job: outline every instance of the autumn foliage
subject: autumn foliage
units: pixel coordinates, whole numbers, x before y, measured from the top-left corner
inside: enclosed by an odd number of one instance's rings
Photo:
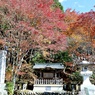
[[[66,31],[66,26],[63,20],[64,16],[64,14],[60,8],[58,8],[54,7],[55,3],[53,0],[18,0],[2,0],[0,1],[0,6],[1,8],[0,12],[2,12],[1,17],[1,22],[4,23],[8,26],[8,29],[5,29],[7,37],[7,39],[6,40],[11,43],[12,43],[11,46],[12,44],[14,48],[15,46],[14,47],[13,43],[17,43],[14,45],[18,46],[17,45],[18,42],[19,44],[20,42],[19,47],[22,51],[26,51],[28,49],[33,48],[37,48],[42,50],[46,50],[48,49],[56,51],[61,50],[65,50],[67,45],[66,41],[66,37],[64,34],[65,29]]]
[[[14,64],[11,65],[12,69],[11,71],[8,69],[7,73],[10,74],[5,77],[11,80],[11,75],[21,75],[23,80],[24,77],[25,79],[30,78],[34,76],[31,72],[27,77],[27,71],[33,72],[31,71],[31,67],[27,68],[25,68],[29,66],[27,64],[23,65],[22,65],[25,60],[23,59],[27,58],[27,54],[30,59],[35,57],[34,53],[40,51],[40,52],[43,56],[45,58],[49,59],[52,54],[59,55],[57,54],[55,53],[62,52],[67,49],[69,52],[69,57],[68,57],[69,61],[71,61],[71,55],[75,54],[76,56],[81,57],[92,58],[89,54],[93,51],[91,49],[88,53],[87,48],[93,49],[94,55],[95,53],[95,49],[94,51],[95,45],[95,12],[91,11],[86,13],[78,13],[74,10],[75,11],[71,11],[71,9],[67,9],[64,13],[60,8],[61,7],[56,6],[56,0],[0,0],[0,45],[1,49],[2,47],[7,50],[9,54],[8,57],[10,57],[10,61],[9,59],[7,60]],[[69,74],[66,74],[67,76],[70,75],[71,77],[71,71],[75,71],[76,71],[76,67],[75,70],[73,68],[73,62],[67,62],[66,64],[65,62],[65,66],[70,67],[69,70],[67,67],[67,71],[70,71]],[[63,58],[67,57],[68,56],[63,56],[62,57],[60,53],[61,59],[55,57],[56,60],[64,62]],[[37,61],[39,57],[39,54],[36,56],[38,56]],[[52,62],[54,61],[53,59]]]
[[[81,57],[83,58],[90,59],[90,61],[94,61],[95,59],[94,57],[95,53],[95,49],[94,51],[95,45],[95,28],[94,30],[95,26],[95,12],[93,11],[88,12],[84,13],[78,13],[75,11],[71,11],[69,8],[68,11],[67,9],[65,13],[66,17],[64,19],[65,22],[67,23],[68,27],[66,34],[68,37],[68,42],[69,44],[68,49],[71,54],[74,54],[75,52],[75,55],[81,58]]]
[[[55,6],[55,4],[54,0],[0,0],[0,38],[2,42],[1,44],[4,46],[2,47],[8,51],[8,60],[7,64],[10,63],[12,63],[12,73],[14,77],[18,74],[24,61],[26,56],[30,53],[31,56],[32,54],[32,58],[30,55],[29,58],[32,59],[34,51],[33,53],[32,51],[38,50],[43,52],[42,53],[45,51],[45,52],[49,51],[50,54],[50,51],[54,52],[66,50],[67,46],[67,38],[64,32],[67,28],[67,26],[63,20],[65,15],[64,14],[62,10],[58,7]],[[6,76],[9,77],[11,76]],[[3,43],[4,41],[4,45]],[[15,66],[15,70],[14,68]],[[31,53],[30,51],[31,50]]]

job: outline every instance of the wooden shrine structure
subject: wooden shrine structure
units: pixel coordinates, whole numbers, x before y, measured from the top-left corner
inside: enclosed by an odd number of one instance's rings
[[[36,92],[40,91],[43,92],[62,91],[63,89],[63,79],[61,77],[61,71],[63,71],[64,67],[62,63],[35,63],[34,67],[33,68],[35,72],[36,75],[38,76],[36,80],[34,80],[34,87],[33,91],[38,91]]]

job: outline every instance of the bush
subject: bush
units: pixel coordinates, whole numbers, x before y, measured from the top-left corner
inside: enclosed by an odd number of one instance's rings
[[[9,95],[13,95],[14,89],[13,91],[14,87],[13,82],[8,82],[6,83],[6,87],[8,94]]]

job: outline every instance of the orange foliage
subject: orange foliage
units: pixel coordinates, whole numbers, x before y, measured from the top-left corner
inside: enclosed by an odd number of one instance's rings
[[[3,46],[5,43],[4,39],[0,39],[0,46]]]
[[[9,71],[6,71],[5,77],[6,81],[8,81],[12,80],[12,70],[7,70]]]
[[[74,52],[74,49],[75,51],[78,47],[82,47],[83,50],[86,51],[86,48],[90,47],[94,48],[92,47],[95,47],[95,40],[94,42],[95,36],[95,12],[93,11],[92,11],[85,13],[77,14],[76,16],[73,12],[73,16],[72,13],[71,14],[70,9],[67,13],[69,14],[68,21],[67,19],[68,28],[67,32],[66,32],[69,37],[70,41],[69,39],[69,50],[70,52]]]
[[[93,47],[95,48],[95,39],[93,39],[92,42]]]
[[[63,63],[67,66],[73,67],[71,66],[73,66],[73,62],[67,62]]]

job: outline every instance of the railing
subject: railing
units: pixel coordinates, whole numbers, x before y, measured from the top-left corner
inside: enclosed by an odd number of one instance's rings
[[[63,80],[61,79],[36,79],[34,82],[34,84],[63,84]]]

